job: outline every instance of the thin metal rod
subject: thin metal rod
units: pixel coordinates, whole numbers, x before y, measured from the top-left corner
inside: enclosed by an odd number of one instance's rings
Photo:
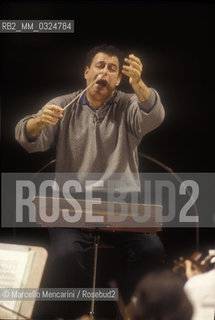
[[[143,153],[139,152],[139,154],[141,157],[149,160],[161,167],[168,172],[173,175],[178,182],[180,183],[184,182],[182,180],[172,169],[156,159],[150,156]],[[196,222],[196,236],[195,243],[196,251],[199,251],[199,222]],[[196,216],[199,217],[199,213],[198,208],[195,202],[194,202],[193,206],[194,210]],[[192,198],[192,196],[189,190],[187,189],[186,188],[187,195],[191,197],[189,198]]]
[[[93,290],[92,294],[93,294],[91,302],[90,319],[93,320],[94,320],[94,316],[95,300],[95,296],[94,296],[96,284],[97,265],[98,251],[98,247],[99,243],[100,235],[96,234],[94,236],[94,258],[93,273],[93,277],[92,290]]]

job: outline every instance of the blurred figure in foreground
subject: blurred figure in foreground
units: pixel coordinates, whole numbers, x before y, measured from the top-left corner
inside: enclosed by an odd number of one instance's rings
[[[145,277],[140,283],[137,288],[136,292],[135,297],[132,298],[133,307],[133,311],[132,320],[192,320],[193,309],[191,304],[184,291],[183,287],[183,283],[178,277],[174,275],[169,271],[163,271],[158,273],[152,273]]]

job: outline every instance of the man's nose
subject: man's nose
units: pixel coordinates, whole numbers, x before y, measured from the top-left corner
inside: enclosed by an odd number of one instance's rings
[[[107,65],[105,66],[104,67],[101,71],[101,73],[104,77],[105,76],[108,74],[108,66]]]
[[[105,70],[101,70],[103,71],[99,72],[98,77],[101,79],[107,76],[107,72]]]
[[[107,71],[105,71],[102,73],[102,77],[107,76]]]

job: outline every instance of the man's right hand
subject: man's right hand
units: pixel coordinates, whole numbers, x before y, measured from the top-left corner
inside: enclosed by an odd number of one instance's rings
[[[39,117],[40,124],[44,126],[49,125],[56,125],[59,119],[63,117],[63,110],[61,107],[54,105],[46,105],[43,110],[42,114]]]
[[[34,118],[32,118],[27,121],[26,128],[28,135],[33,137],[38,135],[44,127],[48,125],[52,125],[52,126],[56,125],[59,119],[63,117],[63,111],[65,110],[60,107],[55,105],[46,105],[44,108],[42,113],[38,116]]]

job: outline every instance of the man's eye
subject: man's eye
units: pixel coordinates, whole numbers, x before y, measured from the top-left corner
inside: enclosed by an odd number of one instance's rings
[[[103,64],[99,64],[95,66],[99,69],[105,68],[104,67],[104,65]]]
[[[110,72],[116,72],[117,71],[117,67],[115,66],[110,66],[109,69]]]

